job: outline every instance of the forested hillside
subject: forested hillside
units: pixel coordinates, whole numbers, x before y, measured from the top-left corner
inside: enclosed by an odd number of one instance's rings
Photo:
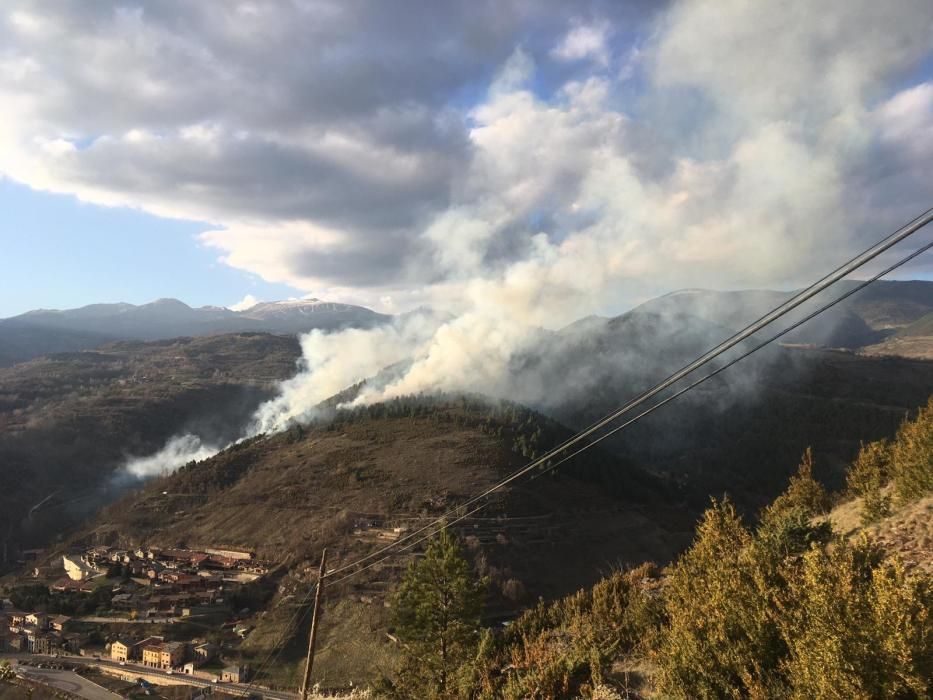
[[[0,457],[5,485],[0,498],[0,541],[6,542],[11,559],[19,545],[41,545],[47,538],[63,531],[119,494],[108,492],[114,472],[131,456],[147,455],[161,448],[169,437],[183,431],[195,431],[207,441],[223,442],[235,438],[257,405],[271,396],[278,382],[292,374],[299,351],[295,338],[262,334],[242,334],[219,337],[162,341],[150,343],[124,342],[111,344],[96,351],[56,354],[0,371]]]
[[[569,435],[567,428],[518,405],[460,397],[414,397],[339,413],[331,420],[240,443],[206,461],[188,465],[169,477],[153,480],[144,490],[106,509],[79,539],[87,544],[245,547],[280,565],[270,580],[279,587],[262,595],[264,611],[250,621],[257,626],[241,647],[244,661],[256,662],[278,639],[293,608],[292,595],[302,595],[321,549],[326,546],[334,567],[379,548],[396,528],[414,529],[485,488],[538,453]],[[457,531],[470,543],[472,560],[491,580],[487,619],[510,617],[539,596],[553,599],[593,580],[616,565],[651,559],[664,562],[683,547],[690,521],[676,488],[619,459],[593,450],[559,473],[513,485],[496,495],[486,510],[458,524]],[[339,610],[331,618],[338,627],[325,632],[319,668],[329,684],[376,677],[378,669],[367,660],[378,658],[392,665],[397,653],[384,633],[387,596],[413,554],[409,551],[330,591],[328,604]],[[266,682],[294,684],[304,649],[304,627],[289,637],[283,659]]]
[[[429,570],[461,587],[480,579],[445,563],[460,556],[457,545],[443,538],[422,563],[413,565],[399,591],[395,619],[402,632],[404,661],[399,672],[383,681],[381,693],[391,697],[437,696],[455,698],[748,698],[927,698],[933,690],[933,553],[928,516],[933,498],[933,401],[902,426],[893,441],[865,445],[849,471],[849,490],[832,497],[813,476],[813,456],[808,449],[785,491],[750,522],[741,518],[728,498],[714,499],[698,523],[692,546],[663,570],[649,564],[618,571],[571,596],[531,608],[505,630],[469,635],[417,615],[417,602],[429,599],[435,587],[420,580],[420,570]],[[475,613],[465,597],[453,619],[469,620]],[[870,527],[850,528],[853,507]],[[439,653],[438,640],[456,640],[452,652]],[[834,498],[840,503],[829,513]]]

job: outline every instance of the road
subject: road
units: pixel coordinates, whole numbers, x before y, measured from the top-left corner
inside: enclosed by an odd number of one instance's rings
[[[120,700],[120,696],[105,689],[89,681],[73,671],[54,669],[42,669],[26,666],[17,666],[25,678],[49,685],[57,689],[67,691],[88,700]]]
[[[185,684],[200,687],[212,687],[236,695],[245,695],[249,684],[225,683],[215,683],[188,675],[176,673],[167,673],[163,671],[128,662],[124,664],[108,659],[99,659],[76,656],[65,656],[58,658],[40,655],[0,654],[0,657],[9,657],[36,662],[54,661],[54,663],[75,662],[95,667],[116,669],[130,676],[136,673],[154,677],[162,677],[168,682],[178,682],[182,680]],[[49,673],[51,678],[60,679],[55,674],[62,674],[60,678],[61,682],[76,683],[75,677],[106,695],[86,695],[67,686],[54,686],[81,695],[89,700],[113,700],[116,696],[100,688],[70,671],[61,671],[50,669],[38,669],[34,667],[19,666],[29,674],[38,674]],[[293,692],[270,690],[253,686],[249,693],[268,700],[296,700],[297,694]],[[36,680],[41,679],[33,675]]]
[[[148,618],[136,619],[96,616],[83,616],[72,619],[81,622],[104,624],[172,624],[184,618],[177,617]]]

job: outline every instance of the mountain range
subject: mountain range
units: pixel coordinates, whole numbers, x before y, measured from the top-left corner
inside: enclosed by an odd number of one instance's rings
[[[367,328],[392,318],[363,307],[312,299],[260,302],[249,308],[237,311],[222,307],[212,306],[193,308],[176,299],[160,299],[147,304],[137,305],[124,303],[96,304],[69,310],[35,310],[0,321],[0,366],[7,366],[53,352],[77,351],[96,347],[115,340],[154,340],[185,336],[202,336],[241,332],[262,332],[286,334],[304,333],[313,329],[336,330],[349,327]]]
[[[96,304],[68,310],[35,310],[0,320],[0,368],[53,352],[67,352],[94,348],[116,340],[154,340],[185,336],[202,336],[241,332],[298,334],[318,329],[366,328],[385,323],[394,317],[361,306],[311,299],[262,302],[238,311],[216,306],[193,308],[176,299],[161,299],[140,306],[126,303]],[[785,343],[865,350],[870,353],[926,357],[933,348],[933,324],[926,316],[933,313],[933,281],[879,281],[825,313],[817,323],[810,323],[784,338]],[[668,317],[691,315],[730,330],[739,329],[789,298],[794,292],[763,290],[720,291],[693,289],[674,292],[642,303],[634,311]],[[607,324],[610,319],[590,315],[565,329],[570,334]],[[807,303],[789,323],[825,302],[828,294]],[[858,282],[844,281],[831,290],[834,296],[855,286]],[[885,342],[896,336],[902,339],[896,342]]]

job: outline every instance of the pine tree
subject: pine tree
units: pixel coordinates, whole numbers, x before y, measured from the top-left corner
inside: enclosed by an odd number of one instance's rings
[[[393,607],[393,622],[397,635],[404,645],[404,657],[400,672],[391,687],[391,695],[406,698],[455,698],[461,695],[461,672],[468,672],[467,662],[474,656],[480,633],[480,619],[485,593],[485,582],[476,579],[457,539],[445,530],[428,547],[423,558],[411,564],[396,595]]]

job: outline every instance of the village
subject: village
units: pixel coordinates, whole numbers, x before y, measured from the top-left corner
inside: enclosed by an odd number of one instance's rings
[[[110,666],[144,668],[170,674],[181,674],[213,682],[240,683],[247,681],[248,669],[239,663],[237,647],[253,628],[249,620],[256,611],[240,604],[251,599],[274,564],[256,558],[253,551],[218,547],[176,548],[140,547],[132,550],[97,546],[63,555],[32,567],[28,578],[5,588],[6,598],[0,598],[0,653],[62,656],[71,655],[112,662]]]

